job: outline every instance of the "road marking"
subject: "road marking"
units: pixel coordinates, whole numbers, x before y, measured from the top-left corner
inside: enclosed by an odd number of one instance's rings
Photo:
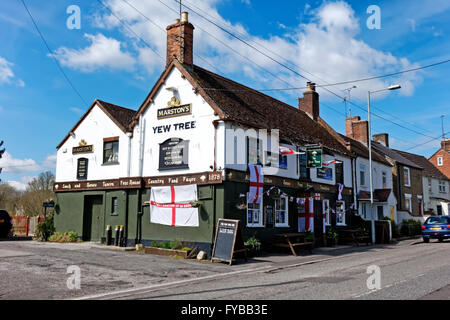
[[[93,299],[106,298],[109,296],[121,295],[131,293],[135,294],[141,291],[145,291],[141,293],[144,293],[149,290],[163,288],[161,287],[171,286],[188,283],[195,281],[200,281],[209,279],[225,277],[227,276],[251,272],[258,272],[265,269],[272,267],[270,266],[265,266],[265,267],[240,270],[235,271],[226,273],[210,275],[208,276],[197,278],[183,280],[172,282],[165,283],[138,288],[135,288],[107,293],[86,296],[75,298],[71,300],[86,300]]]

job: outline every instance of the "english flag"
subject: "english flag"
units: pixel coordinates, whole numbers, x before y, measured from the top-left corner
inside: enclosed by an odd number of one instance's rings
[[[199,227],[198,208],[193,208],[190,202],[197,201],[197,185],[187,185],[185,186],[177,186],[155,187],[151,187],[150,208],[150,222],[153,223],[174,226]]]
[[[337,163],[341,163],[343,162],[335,159],[333,160],[324,162],[323,165],[324,166],[329,166],[330,164]]]
[[[250,184],[249,197],[248,201],[249,203],[260,204],[262,201],[263,196],[264,178],[261,165],[255,165],[249,164],[250,178]]]
[[[299,202],[300,202],[301,210],[298,215],[298,232],[302,232],[309,231],[314,232],[314,198],[301,198]],[[304,207],[301,205],[304,204]]]
[[[279,146],[279,151],[281,155],[298,154],[305,154],[305,152],[299,152],[295,151],[292,149],[287,147],[281,146]]]

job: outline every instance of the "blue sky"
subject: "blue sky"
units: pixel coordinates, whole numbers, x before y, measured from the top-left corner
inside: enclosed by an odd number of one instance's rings
[[[54,170],[56,147],[96,98],[134,109],[138,108],[164,68],[165,48],[165,26],[174,22],[176,15],[160,2],[178,11],[175,0],[101,0],[129,27],[125,27],[97,1],[77,0],[40,1],[24,0],[58,61],[87,104],[69,86],[36,31],[20,0],[0,1],[0,29],[6,31],[0,33],[0,139],[4,140],[7,153],[0,163],[4,168],[0,178],[21,189],[42,170]],[[395,72],[450,59],[450,2],[446,0],[398,1],[289,1],[277,2],[262,0],[185,0],[185,4],[190,7],[190,20],[195,26],[194,63],[257,89],[304,87],[306,80],[289,71],[202,19],[196,12],[208,17],[318,84],[340,82]],[[374,117],[372,127],[373,133],[389,132],[392,147],[429,156],[440,146],[440,139],[425,143],[441,134],[441,115],[445,115],[444,124],[446,131],[450,131],[449,97],[450,63],[416,72],[357,84],[357,88],[352,90],[352,100],[362,108],[352,106],[352,114],[367,119],[367,91],[380,89],[392,84],[401,84],[403,88],[397,92],[381,93],[373,96],[373,112],[398,124]],[[345,107],[341,99],[319,88],[321,103],[321,116],[339,132],[345,133]],[[368,30],[366,22],[370,15],[366,11],[370,5],[378,5],[381,11],[381,29]],[[70,5],[77,5],[81,10],[81,29],[67,29],[66,22],[70,15],[66,11]],[[303,89],[269,93],[292,105],[296,105],[296,98],[302,95]],[[337,95],[344,96],[344,89],[352,85],[330,87]]]

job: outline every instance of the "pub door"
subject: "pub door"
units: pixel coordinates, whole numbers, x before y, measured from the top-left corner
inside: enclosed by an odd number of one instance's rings
[[[323,246],[323,216],[322,201],[318,200],[314,200],[314,230],[315,242],[315,246],[319,247]]]
[[[99,241],[101,237],[102,226],[100,225],[101,221],[101,217],[103,205],[103,196],[86,196],[85,199],[83,218],[83,237],[82,237],[84,241]]]

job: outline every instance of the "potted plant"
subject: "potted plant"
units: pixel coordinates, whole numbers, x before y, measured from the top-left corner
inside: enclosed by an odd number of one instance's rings
[[[305,234],[305,242],[310,242],[314,243],[315,239],[314,233],[313,233],[310,231],[306,231]]]
[[[244,244],[249,256],[258,256],[260,255],[261,247],[261,243],[257,238],[253,236],[254,237],[250,237]]]
[[[326,234],[326,240],[327,246],[332,247],[336,245],[338,240],[338,234],[335,230],[331,229],[329,229]]]

